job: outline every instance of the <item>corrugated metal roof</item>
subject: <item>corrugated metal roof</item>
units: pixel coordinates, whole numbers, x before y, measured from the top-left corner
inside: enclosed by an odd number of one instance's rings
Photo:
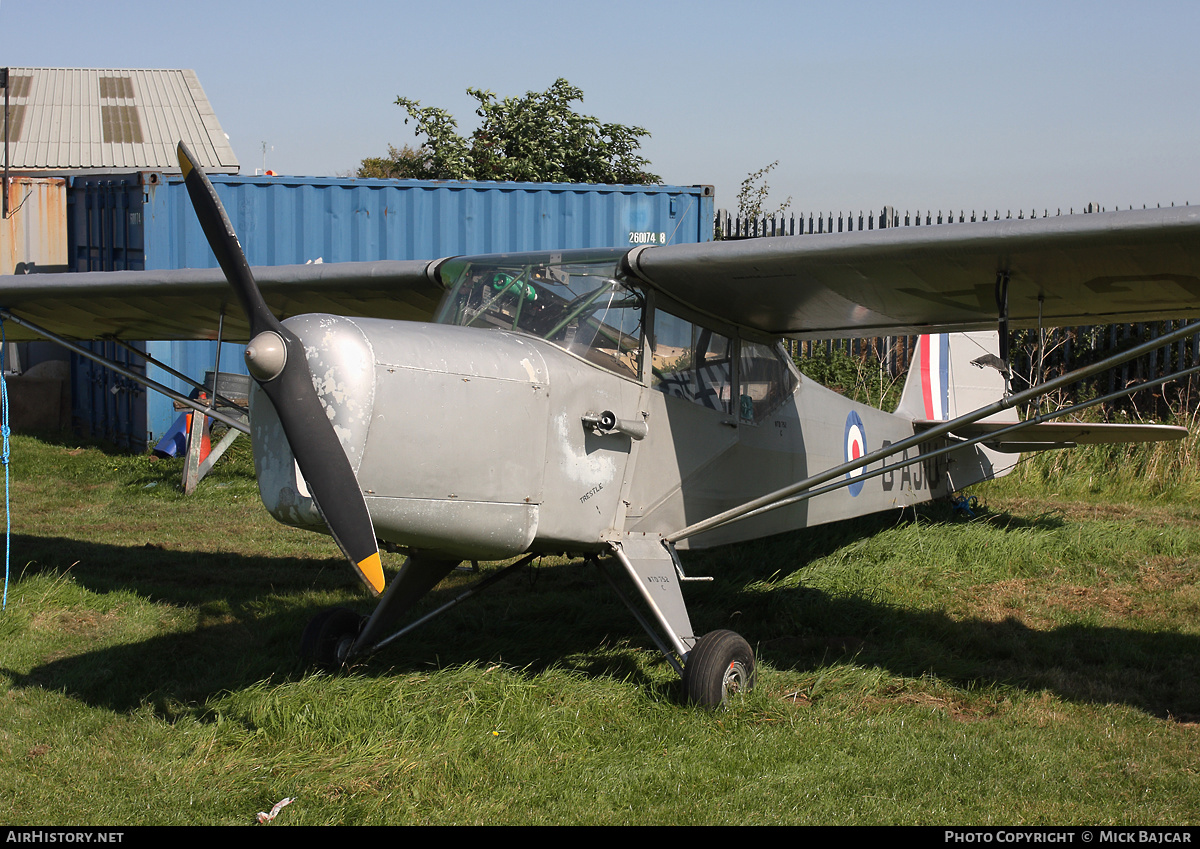
[[[177,142],[184,140],[205,169],[213,173],[238,173],[239,163],[193,70],[9,68],[10,127],[9,132],[10,169],[23,172],[73,173],[83,171],[132,171],[153,170],[176,174],[180,171],[175,151]]]

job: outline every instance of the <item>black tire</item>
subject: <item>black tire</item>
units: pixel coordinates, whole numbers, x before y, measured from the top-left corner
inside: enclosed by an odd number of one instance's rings
[[[752,648],[739,634],[726,630],[717,630],[704,635],[696,644],[688,655],[683,679],[688,699],[692,703],[711,709],[723,706],[740,692],[746,692],[753,688],[755,673],[755,660]]]
[[[330,608],[319,613],[307,624],[301,639],[300,654],[305,665],[317,667],[329,671],[337,671],[345,665],[347,652],[361,631],[364,620],[360,615],[347,608]]]

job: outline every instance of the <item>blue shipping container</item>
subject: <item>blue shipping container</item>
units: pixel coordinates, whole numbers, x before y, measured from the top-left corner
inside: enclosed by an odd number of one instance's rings
[[[378,260],[432,259],[446,256],[535,250],[689,243],[712,239],[714,209],[712,187],[578,185],[551,183],[441,182],[277,177],[211,176],[212,181],[231,218],[251,265],[267,265]],[[193,211],[182,179],[144,172],[127,176],[75,177],[68,188],[70,259],[73,270],[153,270],[217,266]],[[132,432],[116,440],[138,448],[154,442],[170,427],[177,415],[170,400],[155,393],[133,393],[145,406],[145,416],[128,415]],[[145,350],[157,359],[199,381],[216,360],[215,342],[149,342]],[[85,406],[98,396],[95,372],[89,368],[74,388],[73,416],[94,433],[112,432],[111,411]],[[221,371],[245,374],[241,345],[226,344],[221,351]],[[186,385],[151,367],[153,377],[186,394]],[[110,394],[128,391],[114,377]]]

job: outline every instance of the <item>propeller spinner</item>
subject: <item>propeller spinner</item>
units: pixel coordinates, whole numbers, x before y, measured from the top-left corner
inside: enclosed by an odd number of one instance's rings
[[[246,353],[248,370],[265,392],[275,408],[297,464],[335,541],[374,594],[382,593],[384,585],[382,566],[372,521],[352,467],[317,395],[302,343],[270,311],[260,293],[235,232],[212,185],[183,142],[178,143],[178,155],[188,192],[207,240],[249,320],[252,339]]]

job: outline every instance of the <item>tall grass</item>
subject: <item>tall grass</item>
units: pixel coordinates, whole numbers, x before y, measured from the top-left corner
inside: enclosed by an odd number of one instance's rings
[[[1200,495],[1200,434],[1193,430],[1183,440],[1170,442],[1090,446],[1087,450],[1065,449],[1024,456],[1012,474],[998,482],[994,491],[1012,495],[1034,493],[1067,497],[1102,495],[1107,498],[1154,499],[1193,501]]]

